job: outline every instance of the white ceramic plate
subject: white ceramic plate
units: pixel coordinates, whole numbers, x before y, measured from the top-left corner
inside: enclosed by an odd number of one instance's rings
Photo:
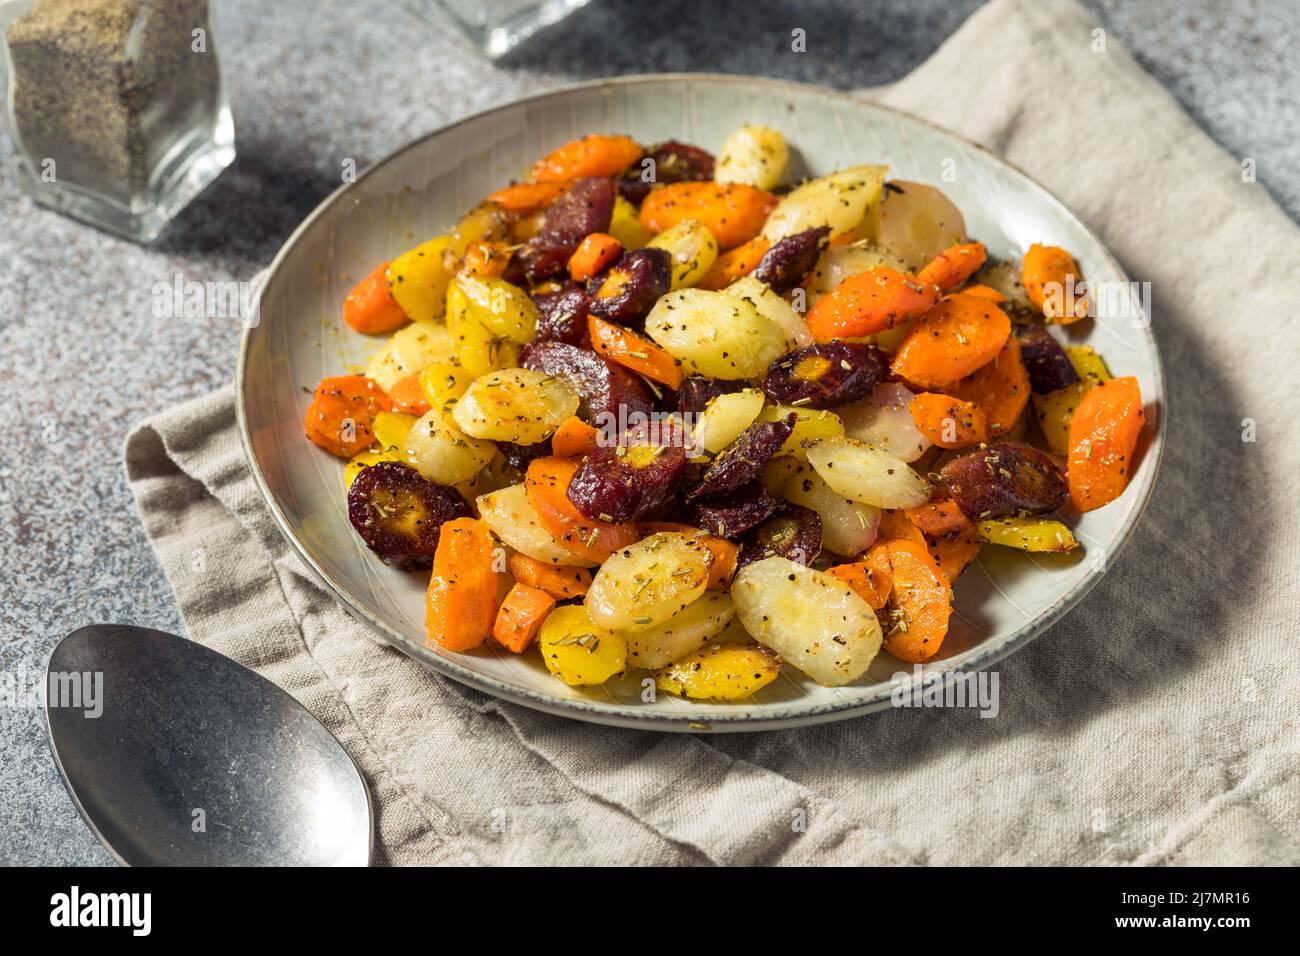
[[[326,199],[291,236],[270,267],[260,301],[260,322],[244,335],[237,375],[239,421],[251,469],[286,537],[320,578],[353,613],[406,653],[450,678],[528,706],[584,720],[632,727],[682,731],[772,729],[840,719],[887,707],[897,680],[911,678],[911,668],[882,653],[861,683],[834,689],[819,687],[791,670],[744,704],[706,704],[662,696],[650,703],[641,702],[641,672],[595,689],[569,689],[550,676],[536,655],[516,656],[489,645],[472,654],[452,654],[423,644],[425,575],[391,571],[366,550],[347,522],[341,463],[307,443],[301,426],[316,381],[364,362],[378,345],[342,325],[339,306],[351,285],[377,264],[444,230],[485,194],[522,175],[534,159],[569,139],[591,132],[624,132],[647,144],[678,137],[717,152],[727,131],[749,121],[782,129],[794,150],[794,171],[816,175],[859,163],[888,163],[893,178],[926,181],[941,187],[965,214],[969,233],[1000,257],[1019,257],[1033,241],[1070,249],[1090,281],[1128,282],[1098,238],[1041,186],[982,148],[918,119],[847,95],[802,85],[735,76],[661,75],[587,83],[501,106],[457,122],[402,148]],[[956,614],[940,655],[926,669],[982,669],[1028,643],[1066,613],[1100,577],[1098,556],[1112,562],[1138,520],[1154,483],[1161,451],[1164,390],[1157,350],[1144,321],[1104,312],[1075,338],[1099,349],[1116,375],[1136,375],[1149,407],[1133,481],[1121,499],[1072,523],[1086,557],[1028,555],[990,546],[956,584]],[[956,169],[955,181],[944,181],[944,168]]]

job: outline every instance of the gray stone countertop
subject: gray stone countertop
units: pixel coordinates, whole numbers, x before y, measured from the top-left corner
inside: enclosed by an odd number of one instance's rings
[[[138,523],[120,460],[127,429],[153,412],[231,381],[239,328],[229,320],[155,320],[147,314],[150,289],[178,274],[201,281],[251,278],[296,226],[338,183],[342,160],[351,157],[362,167],[422,133],[486,106],[576,79],[632,72],[709,71],[761,74],[848,88],[890,83],[922,61],[980,4],[980,0],[701,3],[696,0],[599,0],[496,66],[476,58],[393,0],[219,0],[217,42],[224,62],[238,136],[239,161],[188,211],[171,237],[155,248],[139,248],[34,206],[13,183],[13,141],[0,121],[0,405],[6,412],[0,435],[0,671],[16,681],[42,667],[54,643],[69,630],[94,620],[132,623],[183,632],[174,599]],[[1101,24],[1161,80],[1209,133],[1236,156],[1255,158],[1259,179],[1294,218],[1300,211],[1300,9],[1290,0],[1084,0]],[[111,861],[76,815],[51,763],[38,710],[0,703],[0,864],[105,864]],[[795,26],[807,30],[808,52],[790,53],[788,37]]]

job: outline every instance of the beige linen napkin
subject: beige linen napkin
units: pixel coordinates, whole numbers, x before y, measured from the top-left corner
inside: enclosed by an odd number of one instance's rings
[[[1124,554],[1081,606],[1043,637],[1001,665],[1001,713],[990,721],[972,711],[898,710],[831,725],[759,735],[673,736],[592,726],[505,704],[436,676],[380,642],[317,588],[276,531],[245,469],[229,389],[165,412],[138,428],[127,441],[127,468],[143,522],[175,590],[190,636],[256,669],[294,694],[340,738],[368,777],[377,802],[379,859],[392,863],[694,864],[895,863],[1300,863],[1300,794],[1297,506],[1300,476],[1293,408],[1300,349],[1286,323],[1300,266],[1300,231],[1133,61],[1111,38],[1099,52],[1091,19],[1072,3],[997,0],[973,16],[927,63],[896,85],[870,94],[977,139],[1029,171],[1094,227],[1135,279],[1153,284],[1155,330],[1169,378],[1168,451],[1154,501]]]

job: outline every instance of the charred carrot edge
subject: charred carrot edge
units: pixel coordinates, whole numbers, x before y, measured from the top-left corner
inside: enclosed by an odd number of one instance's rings
[[[393,401],[378,384],[362,375],[350,375],[323,379],[318,385],[306,413],[304,424],[306,435],[312,442],[334,455],[349,459],[375,444],[373,426],[375,417],[379,411],[393,411]]]
[[[507,567],[513,578],[518,582],[546,592],[558,600],[583,596],[588,592],[592,579],[591,571],[581,567],[549,564],[519,553],[512,553],[507,560]]]
[[[545,156],[533,166],[532,178],[539,183],[560,182],[588,177],[612,177],[625,170],[642,157],[644,150],[636,141],[626,136],[593,134],[568,142]]]
[[[426,598],[426,626],[429,642],[453,651],[466,651],[482,644],[491,633],[498,608],[499,574],[495,568],[494,541],[486,523],[472,518],[459,518],[442,524]]]
[[[553,454],[567,458],[580,458],[596,450],[599,431],[576,416],[572,416],[561,424],[553,434],[551,440]]]
[[[921,283],[912,276],[887,267],[880,267],[850,277],[814,304],[807,314],[808,329],[818,342],[827,342],[837,338],[860,337],[889,329],[927,313],[939,300],[939,293],[934,286]]]
[[[575,462],[555,455],[536,459],[529,464],[525,477],[527,495],[537,512],[541,523],[563,548],[584,559],[603,562],[615,551],[639,540],[635,524],[606,522],[589,519],[582,515],[567,497],[567,488],[578,467]]]
[[[644,536],[662,532],[674,532],[698,536],[703,544],[710,550],[714,559],[710,567],[707,589],[726,589],[735,573],[740,549],[737,545],[720,536],[694,526],[675,522],[643,522],[638,525],[639,532]]]
[[[770,241],[760,235],[748,242],[721,254],[706,274],[697,284],[698,288],[715,291],[723,289],[735,281],[751,273],[757,266],[770,247]]]
[[[546,592],[517,582],[512,587],[498,610],[492,628],[492,636],[498,643],[515,653],[522,653],[535,639],[544,621],[556,604],[555,598]]]
[[[944,250],[922,268],[917,274],[917,279],[923,283],[936,285],[945,292],[952,291],[964,283],[981,268],[987,259],[987,253],[982,243],[975,242],[955,245]]]
[[[677,390],[683,379],[683,374],[675,358],[661,347],[647,338],[615,324],[603,320],[593,315],[588,317],[588,326],[593,349],[604,357],[655,381]]]
[[[584,282],[598,273],[617,258],[623,249],[620,241],[611,235],[597,232],[588,234],[581,242],[568,261],[567,266],[570,275],[575,281]]]
[[[572,182],[565,180],[549,182],[520,183],[509,186],[488,195],[486,201],[497,205],[509,212],[527,215],[549,207],[561,196],[571,188]]]
[[[916,395],[909,404],[909,411],[918,430],[936,446],[948,449],[963,448],[988,440],[988,423],[984,412],[974,404],[960,398],[938,393],[924,392]]]
[[[343,317],[346,323],[356,331],[365,334],[379,334],[394,331],[407,323],[409,318],[392,296],[388,278],[389,262],[384,262],[354,286],[345,299],[343,305]]]

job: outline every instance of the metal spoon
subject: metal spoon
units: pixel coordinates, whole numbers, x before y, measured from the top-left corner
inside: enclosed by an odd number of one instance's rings
[[[261,676],[196,643],[164,632],[132,626],[92,625],[70,633],[54,650],[47,669],[46,722],[55,761],[77,809],[110,854],[126,865],[367,865],[372,849],[373,817],[369,794],[360,772],[334,737],[297,701]]]

